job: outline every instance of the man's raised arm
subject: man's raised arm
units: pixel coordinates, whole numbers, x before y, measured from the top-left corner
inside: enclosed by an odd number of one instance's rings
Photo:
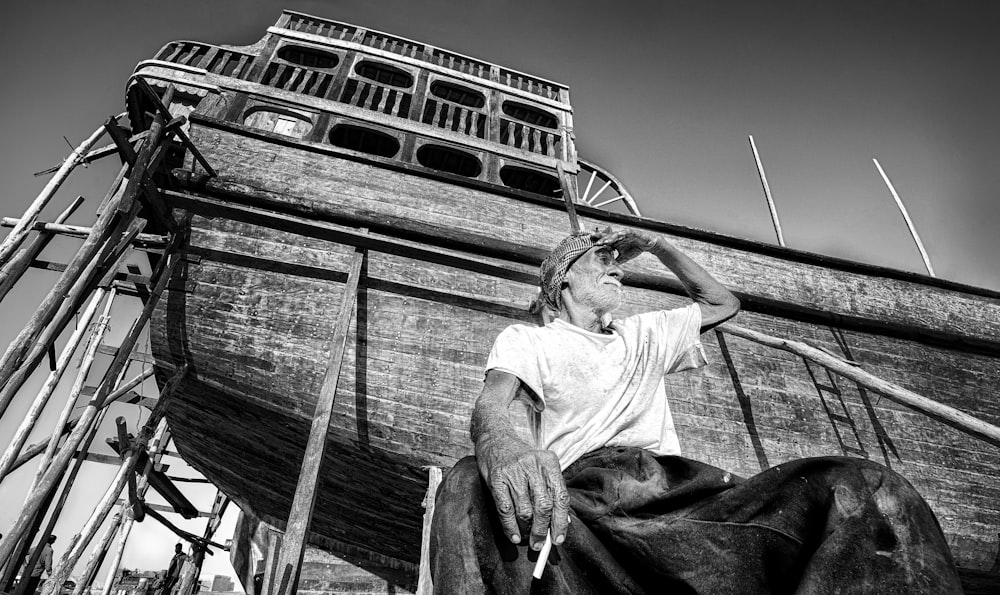
[[[643,252],[649,252],[656,256],[680,281],[693,301],[699,304],[702,314],[702,330],[704,331],[733,317],[740,310],[740,302],[729,290],[715,279],[703,268],[661,236],[630,229],[614,230],[608,229],[596,231],[593,237],[596,245],[610,245],[619,251],[619,262],[625,262]]]
[[[489,370],[484,387],[474,407],[470,429],[480,473],[486,482],[494,499],[505,534],[515,544],[521,542],[521,531],[518,525],[519,519],[526,524],[531,521],[530,546],[536,550],[540,550],[550,527],[555,545],[560,545],[564,539],[568,522],[569,500],[557,456],[551,451],[535,449],[519,437],[509,418],[508,409],[517,395],[521,384],[517,376],[497,370]]]

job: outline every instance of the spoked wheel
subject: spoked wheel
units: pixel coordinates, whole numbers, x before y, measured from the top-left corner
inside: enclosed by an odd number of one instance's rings
[[[577,202],[591,207],[609,210],[622,208],[629,214],[640,216],[641,214],[637,205],[627,190],[621,182],[606,170],[593,163],[578,159],[579,173],[577,174],[578,198]]]

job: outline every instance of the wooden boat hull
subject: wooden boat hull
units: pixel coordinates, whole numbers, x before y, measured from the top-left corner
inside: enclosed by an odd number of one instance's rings
[[[331,334],[354,246],[328,240],[344,229],[361,228],[389,249],[368,251],[340,379],[312,530],[323,547],[370,551],[408,563],[417,563],[427,465],[448,466],[471,451],[467,424],[493,338],[508,324],[531,320],[525,309],[536,290],[527,279],[545,251],[567,232],[568,222],[560,201],[390,167],[315,143],[293,142],[216,119],[192,117],[191,136],[221,177],[204,185],[188,179],[187,196],[172,196],[175,206],[198,212],[191,224],[190,254],[158,309],[150,336],[161,379],[185,361],[192,368],[167,412],[180,453],[247,511],[280,528],[287,516],[312,414],[330,355]],[[703,336],[711,364],[702,370],[666,377],[684,453],[745,476],[796,457],[839,454],[871,458],[901,472],[931,502],[961,568],[987,571],[996,563],[1000,520],[1000,449],[864,389],[798,357],[716,331]],[[1000,422],[1000,404],[991,395],[1000,380],[1000,297],[995,293],[628,217],[581,208],[583,223],[641,226],[664,234],[742,296],[745,307],[737,323],[771,334],[809,342],[851,360],[876,375],[995,424]],[[674,284],[654,260],[631,263],[625,314],[684,303]],[[476,271],[462,258],[495,266],[507,274]],[[430,259],[420,248],[455,257]],[[261,212],[276,215],[266,226]]]

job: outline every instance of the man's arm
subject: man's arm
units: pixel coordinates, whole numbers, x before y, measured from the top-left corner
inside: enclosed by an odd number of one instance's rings
[[[557,456],[551,451],[534,449],[517,435],[508,415],[509,406],[517,395],[521,382],[515,375],[492,369],[487,374],[485,385],[474,407],[470,431],[473,439],[479,469],[493,496],[505,534],[515,544],[520,542],[519,519],[525,523],[531,521],[530,546],[536,550],[540,550],[550,528],[555,545],[561,544],[564,539],[568,522],[569,500]]]
[[[728,289],[716,280],[703,268],[661,236],[630,229],[612,231],[609,228],[595,232],[593,236],[597,245],[610,245],[619,251],[619,262],[624,262],[633,258],[642,252],[649,252],[656,256],[680,281],[689,295],[701,307],[703,332],[735,315],[740,310],[740,302]]]

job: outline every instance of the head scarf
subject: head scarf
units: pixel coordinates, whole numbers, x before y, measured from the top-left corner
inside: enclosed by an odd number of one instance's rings
[[[594,241],[591,237],[592,232],[575,232],[561,241],[542,262],[539,273],[541,294],[546,304],[555,310],[559,309],[561,302],[561,288],[567,272],[573,263],[595,245]]]

